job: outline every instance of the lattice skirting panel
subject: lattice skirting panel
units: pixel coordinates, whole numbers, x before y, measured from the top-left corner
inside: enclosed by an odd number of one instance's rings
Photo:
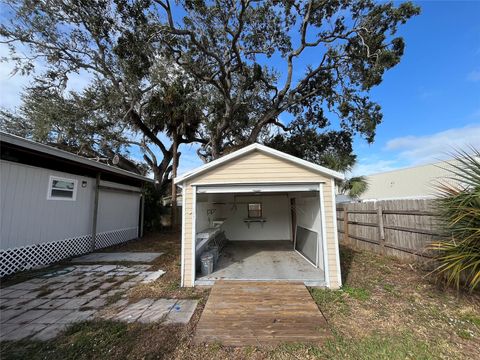
[[[4,250],[0,250],[0,278],[19,271],[28,270],[48,265],[63,259],[88,253],[92,247],[92,235],[86,235],[78,237],[57,241],[20,247]],[[97,233],[95,248],[98,249],[121,243],[136,238],[138,233],[138,227]]]
[[[132,228],[128,228],[112,231],[102,232],[97,234],[96,240],[96,244],[95,249],[99,249],[107,247],[127,241],[138,237],[138,227],[134,227]]]

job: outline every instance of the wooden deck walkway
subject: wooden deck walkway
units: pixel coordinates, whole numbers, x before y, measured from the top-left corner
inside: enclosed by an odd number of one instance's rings
[[[319,344],[331,336],[326,321],[303,283],[281,282],[220,281],[216,281],[197,326],[194,341],[197,343],[214,342],[229,346],[266,345],[275,345],[286,342],[290,343],[298,342]]]

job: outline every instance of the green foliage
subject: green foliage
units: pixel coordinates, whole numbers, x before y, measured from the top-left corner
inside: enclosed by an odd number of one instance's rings
[[[440,355],[436,349],[409,332],[402,332],[402,333],[387,335],[381,334],[377,334],[357,339],[350,339],[342,337],[338,337],[333,340],[328,340],[324,348],[317,350],[316,354],[319,358],[338,359],[363,359],[367,360],[372,359],[380,359],[391,360],[396,359],[400,360],[409,359],[437,359]]]
[[[57,89],[45,89],[31,88],[22,94],[23,103],[15,113],[0,109],[0,130],[52,146],[67,151],[113,165],[112,160],[116,155],[119,161],[116,165],[123,169],[140,174],[145,174],[147,170],[146,166],[131,159],[129,155],[128,140],[123,132],[122,125],[114,118],[107,116],[106,112],[95,110],[98,105],[97,94],[89,88],[80,93],[72,92],[64,94]]]
[[[476,314],[472,312],[467,312],[469,313],[462,314],[460,318],[465,321],[467,321],[471,323],[480,329],[480,315]]]
[[[357,156],[353,154],[352,141],[352,136],[349,132],[343,131],[327,131],[323,133],[317,132],[313,127],[297,127],[287,134],[279,134],[266,141],[265,144],[278,150],[331,169],[337,171],[345,171],[351,168],[355,162]]]
[[[322,347],[298,343],[282,344],[272,351],[272,359],[279,359],[290,358],[289,355],[293,358],[336,359],[342,360],[346,359],[359,360],[382,359],[388,360],[395,359],[401,360],[408,359],[437,359],[440,355],[437,349],[432,347],[427,343],[417,338],[410,332],[402,332],[397,334],[376,334],[363,337],[359,339],[346,338],[338,334],[332,339],[328,339]]]
[[[153,174],[160,190],[169,181],[174,157],[179,144],[193,141],[191,134],[196,132],[199,117],[192,119],[192,111],[187,111],[183,117],[189,119],[181,126],[187,129],[179,134],[175,147],[170,146],[172,132],[168,130],[179,128],[178,115],[174,125],[168,116],[158,117],[159,109],[153,109],[159,102],[159,98],[169,91],[172,81],[179,81],[190,86],[189,77],[182,76],[183,72],[175,68],[173,61],[164,57],[162,40],[156,35],[160,24],[158,4],[142,0],[71,1],[55,0],[45,2],[14,0],[1,9],[6,11],[5,20],[0,25],[0,37],[8,44],[11,54],[10,58],[16,65],[15,72],[28,75],[37,70],[30,91],[26,93],[20,114],[4,114],[7,119],[3,128],[11,132],[90,157],[99,157],[108,162],[116,155],[120,156],[119,166],[131,171],[144,172],[146,165],[139,166],[128,158],[128,148],[138,148]],[[65,90],[74,74],[79,75],[87,82],[84,90],[69,93]],[[195,104],[191,96],[180,97],[183,103]],[[185,108],[176,103],[176,114]],[[36,69],[40,57],[42,68]],[[196,93],[197,87],[189,92]]]
[[[351,297],[357,300],[364,301],[368,300],[370,297],[370,291],[364,288],[354,287],[348,285],[344,285],[341,289]]]
[[[458,289],[463,280],[472,291],[480,284],[480,151],[472,148],[470,153],[466,151],[458,151],[455,157],[455,162],[448,169],[452,175],[445,181],[441,182],[436,186],[438,194],[435,202],[437,213],[444,231],[445,240],[436,241],[430,245],[431,249],[435,250],[436,258],[440,264],[435,271],[445,276],[449,284],[454,284]]]
[[[399,63],[405,43],[396,34],[398,26],[420,12],[410,1],[396,6],[392,3],[379,3],[373,0],[358,1],[354,0],[318,2],[314,1],[295,1],[281,2],[270,0],[259,2],[229,1],[179,1],[183,19],[177,18],[168,0],[159,0],[165,11],[168,21],[163,30],[164,37],[170,41],[167,52],[184,70],[207,89],[210,95],[206,105],[208,115],[201,136],[208,141],[202,144],[201,153],[205,159],[214,159],[243,145],[269,137],[272,129],[291,130],[279,121],[279,115],[287,111],[300,123],[306,123],[314,130],[323,131],[329,127],[333,118],[341,130],[362,136],[370,142],[374,139],[376,126],[381,122],[382,117],[379,105],[369,99],[368,91],[381,82],[384,72]],[[276,68],[267,62],[272,58],[284,62]]]
[[[54,359],[86,359],[106,357],[110,355],[110,351],[113,346],[123,343],[124,348],[128,349],[135,340],[133,332],[128,332],[128,325],[124,323],[109,321],[96,321],[92,322],[84,322],[76,323],[68,328],[60,340],[43,342],[44,341],[22,341],[3,344],[1,354],[2,359],[26,359],[24,358],[37,359],[45,358]]]
[[[312,288],[308,288],[312,297],[322,311],[325,311],[330,314],[336,314],[336,313],[345,315],[349,314],[350,310],[349,305],[345,301],[345,295],[342,291],[338,290],[334,290],[319,288]]]
[[[162,192],[158,191],[151,183],[145,185],[144,190],[145,201],[144,206],[144,222],[145,230],[150,231],[157,231],[161,229],[161,214],[168,214],[168,209],[162,205]]]
[[[160,188],[169,182],[177,160],[177,144],[196,142],[201,145],[199,155],[205,160],[210,160],[250,143],[269,139],[273,129],[285,130],[285,146],[291,148],[295,141],[309,138],[314,143],[302,149],[303,155],[322,165],[341,155],[340,168],[350,167],[354,160],[351,150],[351,138],[358,134],[370,142],[374,140],[376,127],[382,120],[381,107],[369,98],[368,92],[380,83],[385,72],[400,62],[405,43],[397,34],[398,27],[419,13],[419,8],[410,2],[398,4],[364,0],[322,1],[200,1],[180,0],[173,7],[170,0],[40,1],[10,0],[0,30],[0,35],[11,51],[10,59],[16,62],[15,72],[31,74],[43,59],[31,87],[40,92],[56,91],[61,94],[54,116],[69,107],[71,97],[63,93],[73,74],[86,74],[88,94],[76,94],[74,115],[81,114],[80,130],[70,122],[65,128],[93,134],[93,138],[108,138],[119,131],[124,145],[139,147]],[[58,132],[54,127],[63,121],[57,117],[54,122],[37,122],[38,114],[52,115],[48,108],[42,107],[29,117],[35,130],[49,137]],[[281,122],[279,116],[287,112],[301,128],[298,134]],[[270,66],[273,58],[284,62],[277,67]],[[89,132],[83,126],[94,124],[94,131]],[[99,144],[89,146],[97,152]],[[107,123],[105,131],[97,127]],[[21,120],[15,126],[22,129]]]
[[[358,176],[349,178],[340,183],[340,189],[341,193],[346,194],[353,198],[359,198],[362,194],[368,190],[369,185],[366,176]]]

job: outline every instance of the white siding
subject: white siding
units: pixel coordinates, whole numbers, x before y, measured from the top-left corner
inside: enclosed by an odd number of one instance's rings
[[[139,222],[140,197],[139,193],[113,191],[109,190],[101,190],[99,196],[98,218],[97,225],[97,232],[104,232],[119,229],[123,229],[137,227]],[[101,181],[101,185],[132,190],[140,190],[137,188],[131,187],[119,184],[106,182]]]
[[[92,228],[92,208],[94,192],[95,179],[1,160],[0,165],[0,182],[1,204],[0,222],[1,249],[5,249],[66,239],[89,234]],[[75,201],[47,200],[48,184],[51,175],[78,180],[77,196]],[[82,181],[87,181],[87,187],[81,188]]]

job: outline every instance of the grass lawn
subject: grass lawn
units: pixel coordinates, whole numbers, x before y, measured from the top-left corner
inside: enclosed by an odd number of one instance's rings
[[[362,252],[343,247],[341,251],[342,269],[345,278],[342,290],[335,291],[312,288],[310,292],[324,314],[334,334],[334,338],[321,347],[299,344],[287,344],[274,348],[230,348],[215,344],[204,346],[196,346],[191,343],[194,330],[208,295],[208,289],[183,289],[179,287],[180,252],[177,234],[153,235],[112,248],[107,251],[127,250],[132,251],[162,251],[166,253],[153,265],[168,272],[155,283],[137,286],[127,294],[132,301],[145,297],[195,298],[201,300],[189,326],[128,324],[106,321],[94,321],[75,324],[59,337],[49,342],[20,341],[2,343],[0,354],[1,359],[163,359],[374,359],[427,359],[448,358],[471,359],[480,357],[480,295],[463,293],[446,290],[432,282],[420,268],[367,252]]]

